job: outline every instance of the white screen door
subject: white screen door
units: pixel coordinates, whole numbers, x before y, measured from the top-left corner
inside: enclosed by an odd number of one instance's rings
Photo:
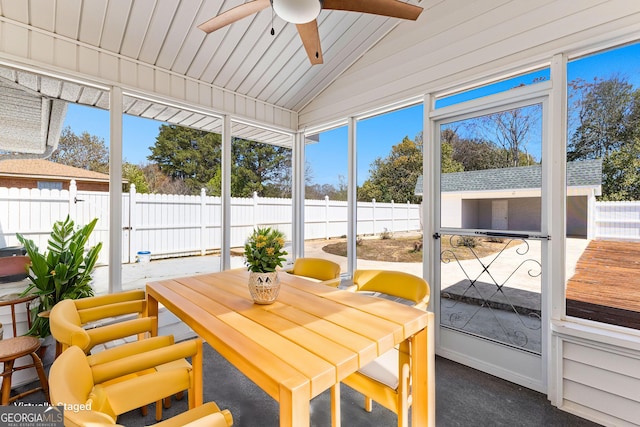
[[[434,113],[434,139],[440,149],[440,169],[436,184],[439,191],[434,239],[438,257],[435,268],[437,302],[434,306],[439,320],[437,351],[441,355],[511,381],[542,392],[546,391],[544,317],[544,254],[546,250],[546,219],[543,214],[546,201],[542,189],[545,138],[544,127],[547,98],[539,92],[525,99],[513,100],[503,96],[504,103],[493,102],[489,108],[476,102],[477,110],[462,106],[459,113],[453,108]]]

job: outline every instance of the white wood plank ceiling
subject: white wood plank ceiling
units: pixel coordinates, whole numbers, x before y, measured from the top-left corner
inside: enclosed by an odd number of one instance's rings
[[[104,109],[109,109],[109,94],[105,91],[92,87],[26,72],[0,67],[0,90],[2,97],[9,96],[6,88],[11,87],[18,88],[22,87],[26,97],[32,93],[40,93],[44,99],[58,99],[73,103]],[[123,110],[125,114],[152,119],[180,126],[184,126],[216,133],[222,133],[222,119],[219,117],[147,100],[129,96],[125,96],[123,102]],[[284,133],[232,121],[232,136],[279,146],[291,147],[293,141],[291,135]],[[41,114],[39,108],[24,108],[20,114]],[[41,138],[36,138],[30,134],[23,137],[42,144]],[[0,150],[4,148],[0,145]]]
[[[208,35],[198,29],[197,25],[222,12],[241,4],[243,0],[0,0],[0,16],[149,64],[290,110],[299,111],[339,75],[398,23],[397,19],[350,12],[323,10],[318,18],[324,64],[311,66],[295,27],[276,16],[273,20],[275,36],[270,35],[272,12],[269,8]]]

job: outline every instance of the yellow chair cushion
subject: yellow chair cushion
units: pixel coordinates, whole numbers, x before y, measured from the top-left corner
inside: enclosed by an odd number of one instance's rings
[[[108,414],[114,418],[118,415],[154,402],[179,391],[189,388],[191,380],[189,372],[185,369],[175,369],[147,375],[137,376],[125,381],[120,381],[113,384],[97,384],[92,392],[93,402],[92,410],[96,410]]]

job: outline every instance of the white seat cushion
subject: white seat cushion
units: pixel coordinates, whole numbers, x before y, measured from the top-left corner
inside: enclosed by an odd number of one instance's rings
[[[377,358],[373,361],[369,363],[359,370],[360,373],[385,385],[395,390],[399,386],[398,371],[398,363],[399,354],[397,349],[392,349]]]

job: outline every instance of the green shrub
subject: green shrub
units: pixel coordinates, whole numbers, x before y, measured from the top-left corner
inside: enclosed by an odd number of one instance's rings
[[[505,239],[501,237],[497,237],[493,236],[491,237],[489,237],[485,238],[485,241],[492,243],[504,243]]]
[[[477,237],[469,236],[458,236],[457,244],[458,246],[462,246],[470,248],[474,248],[479,245],[478,244],[478,239]]]
[[[40,296],[37,302],[31,307],[32,327],[26,334],[44,338],[50,335],[49,319],[37,314],[51,310],[56,303],[64,299],[76,299],[93,296],[94,292],[90,284],[95,264],[102,246],[101,242],[85,251],[85,245],[97,222],[97,218],[74,232],[74,223],[68,215],[65,221],[55,221],[48,241],[47,252],[41,254],[34,242],[19,234],[15,236],[23,244],[31,260],[28,278],[31,282],[22,295],[33,293]]]
[[[392,238],[393,236],[393,232],[389,230],[385,227],[383,232],[380,234],[380,238],[383,240],[387,240]]]

